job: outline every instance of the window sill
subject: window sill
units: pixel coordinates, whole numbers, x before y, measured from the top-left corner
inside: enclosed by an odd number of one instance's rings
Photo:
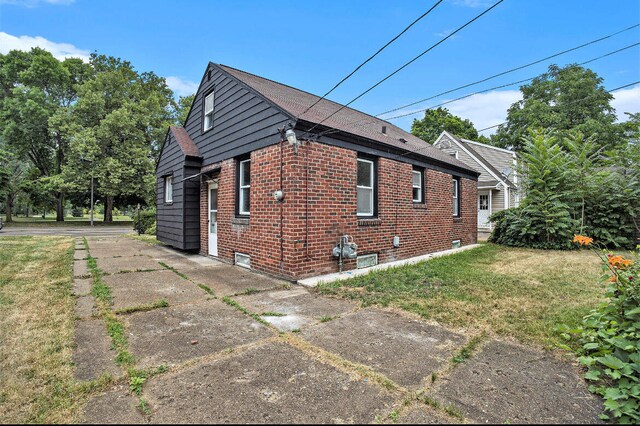
[[[415,203],[414,201],[413,208],[416,209],[427,209],[427,205],[423,203]]]
[[[173,203],[172,200],[171,202],[164,202],[165,207],[166,206],[170,206],[174,204]]]
[[[462,217],[458,216],[459,217],[453,217],[453,221],[456,222],[460,222],[462,221]]]
[[[250,218],[248,217],[234,217],[231,219],[231,223],[235,225],[249,225],[250,223]]]
[[[380,226],[382,221],[378,218],[368,218],[366,219],[357,219],[359,220],[357,222],[358,226]]]

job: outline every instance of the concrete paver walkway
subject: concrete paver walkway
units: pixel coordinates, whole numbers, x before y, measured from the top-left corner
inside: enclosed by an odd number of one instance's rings
[[[153,246],[124,237],[90,237],[86,251],[82,240],[77,239],[74,272],[79,315],[74,356],[78,380],[92,380],[105,373],[124,378],[128,372],[116,366],[104,320],[91,309],[95,300],[88,294],[93,282],[85,259],[91,255],[112,295],[112,315],[125,330],[127,348],[135,360],[135,368],[159,372],[148,377],[136,394],[121,380],[89,400],[84,410],[87,423],[371,423],[443,423],[476,422],[597,423],[602,402],[588,392],[573,363],[556,359],[552,354],[509,342],[489,340],[469,359],[459,365],[451,361],[471,339],[465,332],[418,320],[409,314],[371,307],[361,308],[352,302],[328,298],[282,281],[196,255],[186,255],[165,247]]]

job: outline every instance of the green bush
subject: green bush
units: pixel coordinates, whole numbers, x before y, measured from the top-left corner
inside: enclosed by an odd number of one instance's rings
[[[600,415],[604,419],[613,418],[621,423],[640,423],[640,287],[637,282],[640,278],[639,256],[636,251],[635,261],[622,256],[609,254],[605,257],[600,250],[594,249],[595,253],[601,257],[606,275],[602,278],[607,282],[606,300],[584,318],[582,327],[576,330],[570,330],[565,327],[565,337],[570,338],[572,334],[577,335],[580,346],[579,353],[579,362],[587,368],[585,378],[592,383],[589,390],[602,396],[607,414]]]
[[[156,209],[147,209],[140,212],[140,216],[139,220],[137,211],[133,212],[132,218],[134,230],[138,231],[138,229],[140,233],[146,233],[149,228],[153,225],[155,228],[156,218]]]
[[[156,235],[156,221],[154,221],[151,226],[150,226],[146,229],[145,234],[150,235]]]
[[[72,212],[72,217],[82,217],[83,215],[83,210],[80,208],[73,208],[71,214]]]

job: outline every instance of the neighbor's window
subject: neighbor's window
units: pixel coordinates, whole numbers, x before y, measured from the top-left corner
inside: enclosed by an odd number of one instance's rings
[[[414,169],[412,172],[413,202],[416,203],[421,203],[423,200],[423,186],[424,176],[422,170]]]
[[[167,203],[171,203],[172,201],[173,190],[172,181],[172,176],[168,176],[166,177],[165,178],[165,202]]]
[[[247,160],[239,161],[238,164],[239,169],[238,174],[238,215],[250,215],[250,161],[248,158]]]
[[[460,182],[459,178],[454,177],[452,183],[453,181],[453,216],[455,217],[459,217],[460,215]]]
[[[373,161],[359,158],[357,161],[357,216],[374,216],[374,199],[375,169]]]
[[[207,131],[213,127],[213,123],[214,101],[214,92],[212,92],[205,97],[204,104],[204,116],[203,131]]]

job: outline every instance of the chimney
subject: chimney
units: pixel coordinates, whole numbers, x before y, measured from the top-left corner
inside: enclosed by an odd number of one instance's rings
[[[382,128],[382,134],[386,135],[386,133],[387,127],[383,125]]]

